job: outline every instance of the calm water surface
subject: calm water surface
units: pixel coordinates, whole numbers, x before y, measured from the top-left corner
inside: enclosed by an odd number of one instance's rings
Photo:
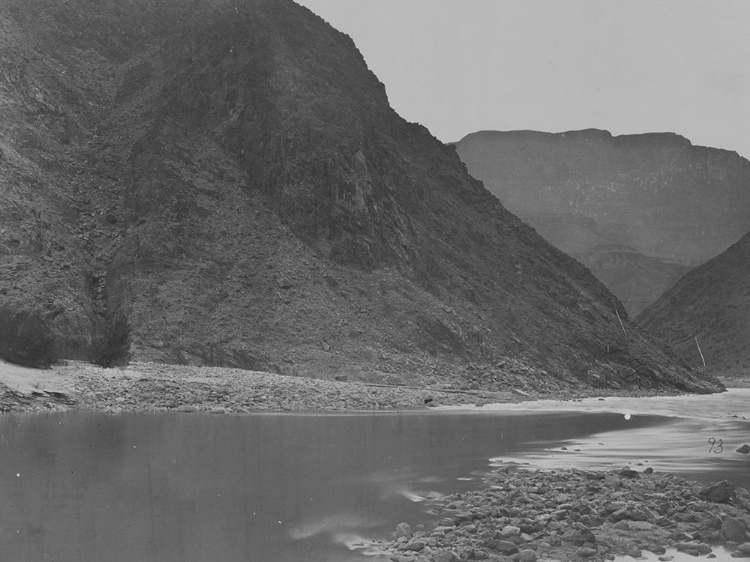
[[[635,462],[644,455],[623,444],[643,441],[652,444],[656,434],[675,440],[680,422],[673,416],[634,413],[627,419],[620,411],[441,411],[363,414],[263,414],[239,416],[184,414],[108,414],[84,413],[4,415],[0,419],[0,559],[32,561],[186,561],[341,562],[362,559],[368,537],[386,537],[401,520],[413,524],[429,520],[429,498],[478,486],[478,477],[496,464],[513,460],[543,464],[548,460],[594,458],[592,447],[599,455],[592,464]],[[725,465],[707,478],[744,469],[728,456]],[[572,445],[580,452],[563,452],[560,447]],[[739,419],[740,431],[747,431],[746,421]]]

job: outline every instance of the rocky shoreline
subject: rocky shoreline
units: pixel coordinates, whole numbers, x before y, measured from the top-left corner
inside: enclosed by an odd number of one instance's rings
[[[705,555],[715,559],[714,549],[720,545],[735,558],[750,558],[750,492],[724,481],[707,486],[648,469],[640,472],[627,468],[616,471],[561,470],[557,471],[531,470],[520,465],[506,465],[486,476],[486,489],[448,496],[433,503],[432,511],[445,516],[429,529],[420,524],[414,533],[407,523],[398,524],[392,541],[378,544],[379,551],[394,562],[456,562],[460,560],[488,560],[497,562],[592,561],[614,560],[616,555],[628,555],[638,559],[647,551],[657,554],[662,561],[673,560],[668,549],[696,556]]]
[[[421,381],[419,387],[406,385],[400,379],[378,383],[308,378],[220,367],[204,367],[135,362],[124,368],[105,369],[87,364],[74,363],[56,367],[51,371],[21,369],[22,375],[10,379],[0,376],[0,412],[21,411],[51,411],[72,409],[115,413],[125,411],[162,411],[232,413],[238,414],[256,411],[363,410],[391,410],[421,408],[442,405],[505,403],[544,399],[569,400],[606,395],[611,396],[636,396],[673,395],[677,393],[636,390],[613,390],[549,381],[542,377],[519,377],[495,384],[491,390],[480,388],[478,384],[458,385],[448,379]]]

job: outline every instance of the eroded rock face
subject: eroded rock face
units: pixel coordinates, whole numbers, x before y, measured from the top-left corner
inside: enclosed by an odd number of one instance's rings
[[[517,368],[519,379],[558,379],[591,387],[678,388],[705,392],[722,388],[675,364],[660,347],[628,322],[622,306],[584,267],[548,244],[467,174],[454,149],[443,145],[421,126],[405,122],[389,107],[384,87],[370,71],[350,39],[307,10],[287,0],[221,1],[130,0],[128,8],[37,0],[9,0],[0,4],[0,13],[15,39],[2,65],[26,65],[23,53],[38,53],[26,74],[66,84],[49,115],[65,114],[72,125],[65,154],[56,143],[28,149],[30,179],[11,202],[21,210],[8,216],[8,231],[19,248],[0,256],[4,263],[25,259],[49,284],[25,276],[35,295],[48,290],[69,296],[60,299],[66,315],[90,320],[116,312],[128,316],[134,359],[234,366],[305,376],[338,376],[378,381],[395,374],[411,385],[437,379],[479,387]],[[44,162],[54,162],[62,179],[38,202],[64,250],[47,266],[45,239],[38,245],[34,233],[22,236],[29,222],[25,205],[35,184],[44,180]],[[47,120],[16,111],[18,127],[45,138]],[[21,134],[2,140],[18,152],[25,137]],[[10,91],[13,103],[29,102],[21,88]],[[10,291],[14,277],[1,274],[0,289]],[[75,201],[63,213],[57,201]]]
[[[555,134],[527,131],[503,132],[487,131],[470,134],[455,145],[470,174],[482,181],[507,207],[535,228],[548,240],[589,267],[620,299],[633,316],[670,287],[689,269],[717,256],[750,230],[750,162],[730,151],[694,146],[686,139],[675,134],[612,135],[605,131],[587,130]]]

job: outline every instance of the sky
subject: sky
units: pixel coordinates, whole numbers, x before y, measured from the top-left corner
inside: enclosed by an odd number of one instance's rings
[[[385,85],[391,105],[405,119],[425,125],[438,139],[449,143],[477,130],[533,130],[556,132],[594,128],[605,129],[616,135],[674,131],[698,145],[734,150],[750,160],[750,0],[296,0],[352,38],[372,70]]]

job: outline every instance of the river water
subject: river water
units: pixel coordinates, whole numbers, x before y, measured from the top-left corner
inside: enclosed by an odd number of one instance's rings
[[[750,389],[718,395],[633,402],[615,400],[519,405],[393,413],[261,414],[230,416],[191,414],[105,414],[78,412],[0,416],[0,559],[32,561],[189,561],[338,562],[361,561],[367,552],[367,538],[386,538],[398,522],[428,522],[430,498],[479,486],[481,475],[500,463],[521,462],[544,467],[561,466],[618,467],[627,464],[664,468],[704,481],[726,478],[749,487],[750,459],[733,451],[750,438]],[[716,450],[708,452],[712,436]]]

